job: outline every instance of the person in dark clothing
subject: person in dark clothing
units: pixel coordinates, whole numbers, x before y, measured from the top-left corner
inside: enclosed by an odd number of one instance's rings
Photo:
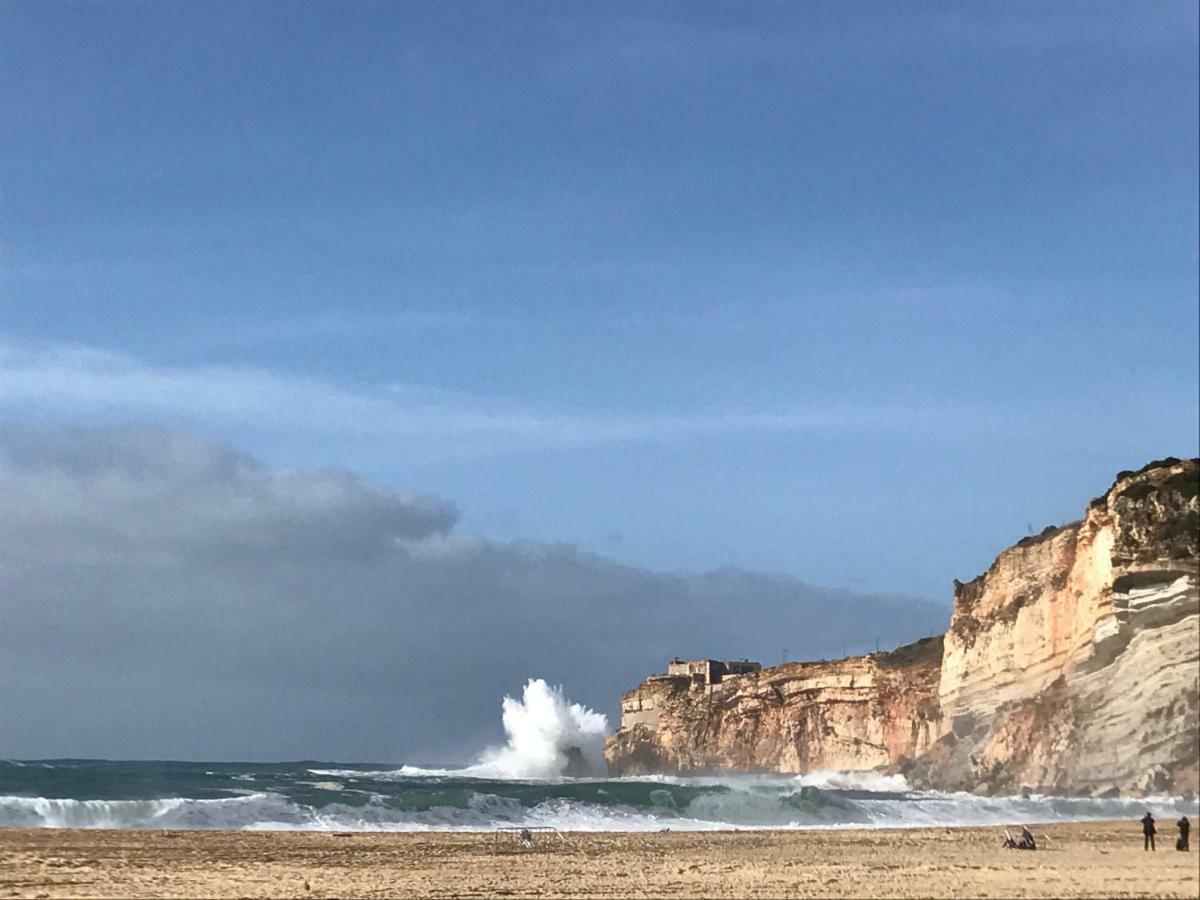
[[[1156,835],[1155,821],[1151,813],[1148,810],[1144,817],[1140,820],[1143,827],[1144,841],[1144,850],[1155,850],[1155,833]]]
[[[1176,824],[1179,831],[1179,836],[1176,846],[1176,850],[1185,851],[1189,850],[1189,841],[1190,823],[1187,817],[1183,816]]]

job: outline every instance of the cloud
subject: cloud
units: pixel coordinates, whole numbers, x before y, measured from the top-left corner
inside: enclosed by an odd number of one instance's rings
[[[944,412],[881,404],[828,403],[755,410],[697,410],[642,413],[601,410],[568,410],[536,407],[500,398],[411,384],[343,385],[249,367],[215,366],[155,366],[125,355],[79,345],[30,345],[0,340],[0,411],[53,420],[104,422],[121,418],[204,427],[216,422],[247,428],[334,432],[343,436],[404,438],[450,452],[475,454],[631,442],[661,442],[752,433],[802,433],[918,427],[947,418]]]
[[[253,459],[226,446],[189,435],[150,430],[0,429],[4,463],[12,475],[0,481],[0,507],[6,509],[7,541],[36,555],[33,544],[50,539],[59,558],[94,558],[99,552],[142,556],[184,548],[207,559],[229,555],[257,560],[264,556],[301,561],[324,554],[360,557],[390,552],[396,542],[443,535],[454,525],[458,514],[452,506],[438,499],[367,488],[351,473],[337,470],[291,473],[271,472]]]
[[[456,531],[454,506],[446,501],[372,485],[344,471],[274,471],[236,449],[183,433],[152,430],[6,428],[0,433],[0,756],[80,755],[126,757],[377,759],[395,761],[466,761],[499,733],[499,700],[535,675],[566,684],[572,697],[616,717],[618,695],[675,654],[776,658],[782,641],[797,655],[834,656],[846,640],[851,651],[919,637],[945,625],[946,611],[938,605],[815,588],[790,579],[731,570],[698,575],[664,574],[623,566],[563,544],[499,543]]]

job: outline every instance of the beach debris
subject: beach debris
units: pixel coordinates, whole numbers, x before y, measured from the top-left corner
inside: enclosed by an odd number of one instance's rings
[[[502,840],[506,839],[524,848],[528,849],[534,846],[536,835],[552,835],[565,843],[565,836],[554,826],[541,826],[523,825],[521,826],[501,826],[496,828],[495,835],[495,843],[499,844]]]

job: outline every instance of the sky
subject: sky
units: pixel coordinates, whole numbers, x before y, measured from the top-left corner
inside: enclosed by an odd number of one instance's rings
[[[1120,470],[1200,450],[1198,11],[1194,3],[919,4],[723,3],[0,3],[0,497],[0,589],[9,638],[0,755],[397,756],[463,753],[498,721],[498,697],[530,674],[565,680],[569,692],[614,715],[616,695],[675,652],[779,656],[780,618],[801,623],[792,650],[820,655],[919,636],[948,616],[952,578],[970,579],[1026,532],[1077,518]],[[199,728],[170,697],[225,698],[218,727]],[[394,695],[445,659],[459,674],[418,700]],[[307,730],[285,711],[262,717],[289,683]],[[451,701],[462,714],[426,742],[430,723]]]

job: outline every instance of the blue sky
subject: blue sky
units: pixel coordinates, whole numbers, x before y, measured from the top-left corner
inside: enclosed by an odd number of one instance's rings
[[[447,497],[461,510],[463,528],[490,538],[565,541],[635,565],[673,571],[736,565],[858,590],[898,592],[948,602],[950,579],[972,577],[1029,528],[1076,518],[1119,469],[1198,450],[1197,6],[1188,2],[1056,4],[4,3],[0,43],[3,264],[0,273],[0,415],[6,423],[161,425],[220,438],[280,467],[346,466],[372,481]]]

